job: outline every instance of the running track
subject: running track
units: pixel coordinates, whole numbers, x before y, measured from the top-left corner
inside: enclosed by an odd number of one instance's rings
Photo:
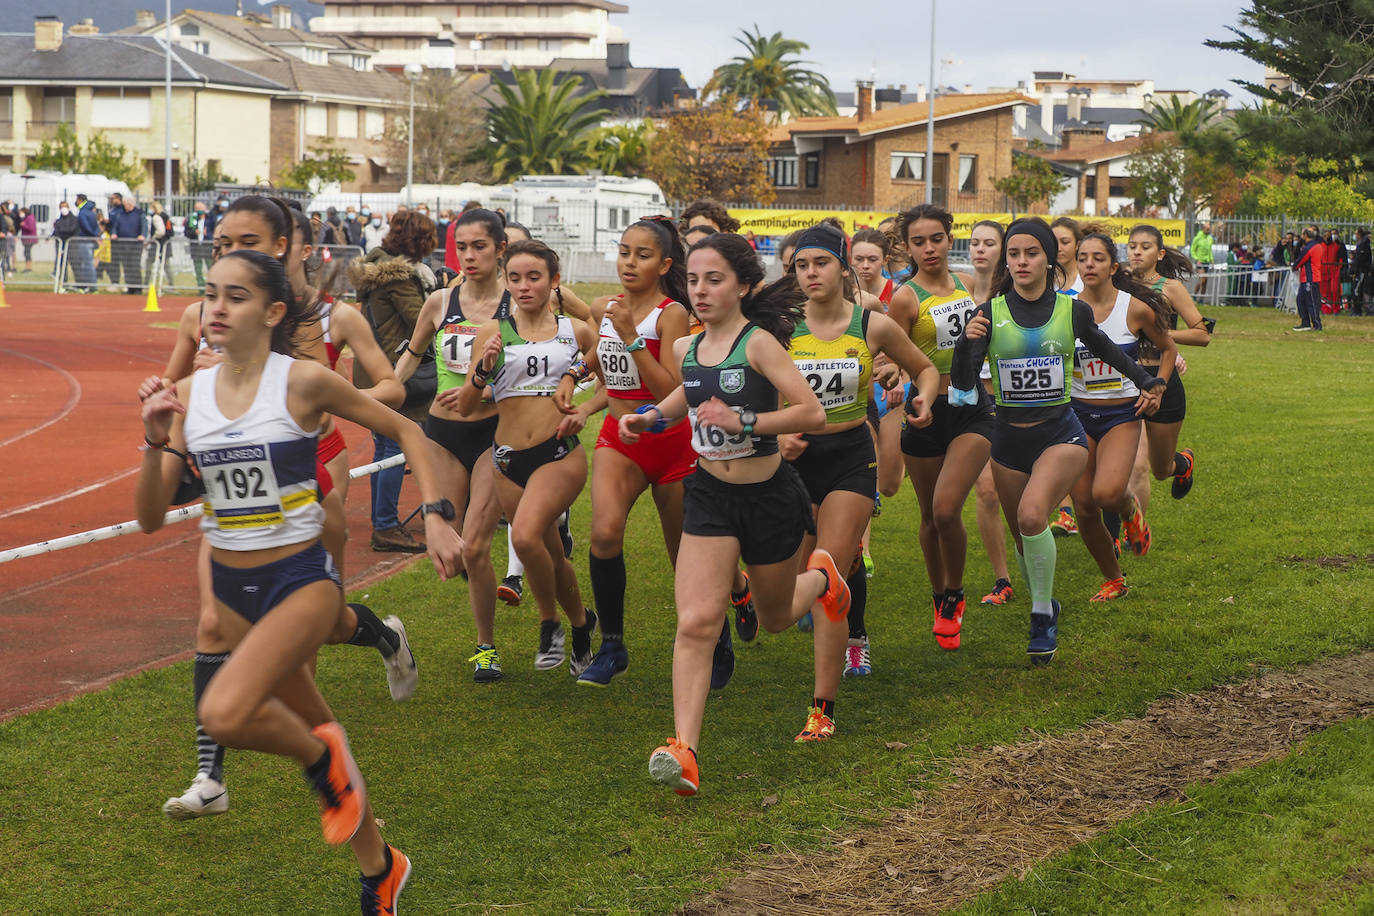
[[[162,372],[174,338],[173,326],[189,299],[163,299],[161,314],[144,313],[142,297],[9,293],[0,314],[0,550],[131,520],[141,434],[135,390],[144,377]],[[189,657],[194,638],[197,601],[194,567],[198,536],[194,520],[168,526],[153,535],[135,534],[0,565],[0,721],[105,686],[122,676]],[[400,568],[410,557],[369,551],[368,482],[355,480],[348,503],[350,539],[345,561],[348,587],[353,588]],[[345,422],[351,467],[369,462],[372,454],[370,437]],[[408,477],[402,508],[416,504]]]

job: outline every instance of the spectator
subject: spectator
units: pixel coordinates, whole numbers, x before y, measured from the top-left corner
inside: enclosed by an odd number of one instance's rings
[[[363,248],[366,253],[370,253],[378,247],[387,233],[387,228],[382,219],[379,215],[371,215],[369,223],[363,230]]]
[[[18,228],[17,223],[10,211],[10,205],[8,201],[0,203],[0,276],[12,276],[14,272],[13,268],[14,242]]]
[[[193,206],[193,211],[187,218],[183,233],[189,241],[190,252],[196,279],[197,289],[204,289],[204,272],[210,261],[212,252],[211,243],[215,214],[208,211],[204,202],[196,201]]]
[[[361,310],[371,325],[379,345],[394,365],[412,332],[426,298],[436,285],[433,273],[423,262],[438,244],[433,221],[416,211],[402,211],[392,216],[386,236],[361,259],[353,261],[348,268],[349,279],[357,291]],[[405,468],[398,466],[372,475],[372,550],[420,554],[424,549],[399,522],[398,502]],[[374,433],[374,461],[398,454],[401,446],[393,440]],[[415,422],[422,421],[428,412],[431,396],[399,411]],[[355,361],[353,381],[360,390],[374,384],[359,363]]]
[[[1316,227],[1310,226],[1302,232],[1302,251],[1292,267],[1298,277],[1297,308],[1300,324],[1292,329],[1298,331],[1322,331],[1320,282],[1322,278],[1323,243]]]
[[[357,248],[362,248],[362,233],[364,224],[360,221],[355,208],[349,206],[346,211],[343,226],[346,244]]]
[[[1371,248],[1369,230],[1360,227],[1356,232],[1356,242],[1351,267],[1353,281],[1351,298],[1352,312],[1356,315],[1364,315],[1364,305],[1368,289],[1371,270]]]
[[[141,258],[148,231],[144,213],[137,208],[132,197],[126,198],[116,192],[111,198],[111,211],[108,219],[111,244],[111,272],[118,286],[121,270],[126,293],[133,294],[142,292],[144,286],[140,271]]]
[[[110,234],[110,223],[103,213],[97,212],[101,229],[99,243],[95,251],[95,277],[97,284],[103,274],[117,289],[118,281],[118,273],[112,259],[112,242]]]
[[[230,201],[226,196],[220,196],[216,202],[215,208],[207,215],[204,229],[203,238],[212,242],[215,236],[215,227],[224,216],[227,211]]]
[[[77,209],[78,230],[68,250],[68,261],[71,265],[75,284],[81,290],[87,292],[93,291],[96,283],[95,268],[95,252],[98,239],[101,233],[100,221],[94,203],[83,193],[78,193],[75,198]]]
[[[67,250],[68,261],[70,264],[71,253],[70,242],[79,233],[79,226],[78,219],[67,201],[63,200],[59,204],[58,215],[52,224],[51,237],[57,241],[54,252],[53,276],[56,277],[58,268],[61,262],[61,252],[64,246]],[[63,278],[65,283],[65,270]]]
[[[325,246],[336,246],[341,244],[333,224],[327,220],[323,219],[320,213],[316,211],[310,214],[311,223],[315,246],[317,250]]]
[[[24,250],[25,273],[32,273],[32,250],[38,239],[36,218],[30,208],[19,208],[19,238]]]
[[[1293,232],[1287,232],[1274,246],[1268,257],[1268,267],[1273,268],[1291,268],[1294,258],[1293,245],[1295,238]],[[1287,286],[1291,279],[1291,270],[1279,270],[1273,275],[1275,279],[1274,288],[1274,303],[1277,309],[1286,295]]]
[[[345,234],[343,230],[343,223],[336,208],[331,206],[326,209],[325,220],[334,230],[336,244],[345,244]]]
[[[1208,274],[1212,268],[1214,260],[1213,247],[1215,243],[1211,231],[1210,224],[1202,221],[1190,245],[1190,253],[1195,265],[1195,271],[1199,279],[1195,295],[1199,297],[1206,293]]]
[[[1343,297],[1342,283],[1345,281],[1348,267],[1348,252],[1336,229],[1327,230],[1323,247],[1322,293],[1323,303],[1323,312],[1327,314],[1339,313],[1342,307]]]

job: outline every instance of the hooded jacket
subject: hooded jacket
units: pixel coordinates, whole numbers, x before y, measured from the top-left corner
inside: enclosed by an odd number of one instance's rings
[[[427,265],[415,263],[377,247],[365,256],[350,263],[347,277],[356,290],[361,311],[372,327],[374,336],[383,352],[394,365],[399,358],[401,347],[411,336],[426,298],[438,283]],[[353,376],[354,386],[362,389],[370,387],[375,383],[355,360]],[[401,410],[402,414],[418,422],[427,415],[429,404]]]

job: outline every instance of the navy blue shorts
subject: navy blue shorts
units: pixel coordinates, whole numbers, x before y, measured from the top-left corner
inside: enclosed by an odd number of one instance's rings
[[[211,560],[212,589],[216,598],[250,623],[255,623],[300,588],[318,581],[328,580],[341,587],[341,579],[332,559],[320,543],[316,542],[300,552],[271,563],[249,568],[232,568]]]
[[[1059,417],[1045,420],[1033,426],[1019,427],[1000,420],[996,423],[991,450],[992,460],[1014,471],[1030,474],[1034,463],[1044,451],[1057,444],[1073,444],[1088,449],[1087,436],[1075,412],[1066,408]]]
[[[1090,401],[1073,400],[1071,404],[1073,411],[1077,416],[1087,436],[1098,443],[1113,427],[1139,421],[1143,419],[1135,414],[1136,407],[1134,402],[1114,405],[1103,405]]]

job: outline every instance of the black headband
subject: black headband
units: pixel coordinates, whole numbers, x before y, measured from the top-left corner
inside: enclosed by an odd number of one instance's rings
[[[848,261],[846,253],[846,240],[842,234],[827,226],[814,226],[803,231],[798,238],[793,249],[793,259],[802,249],[819,248],[832,254],[840,261],[843,266],[848,266]]]
[[[1058,243],[1056,238],[1048,226],[1038,220],[1020,220],[1012,223],[1007,229],[1005,239],[1008,244],[1013,236],[1020,234],[1030,235],[1040,242],[1046,253],[1051,264],[1057,263]]]

